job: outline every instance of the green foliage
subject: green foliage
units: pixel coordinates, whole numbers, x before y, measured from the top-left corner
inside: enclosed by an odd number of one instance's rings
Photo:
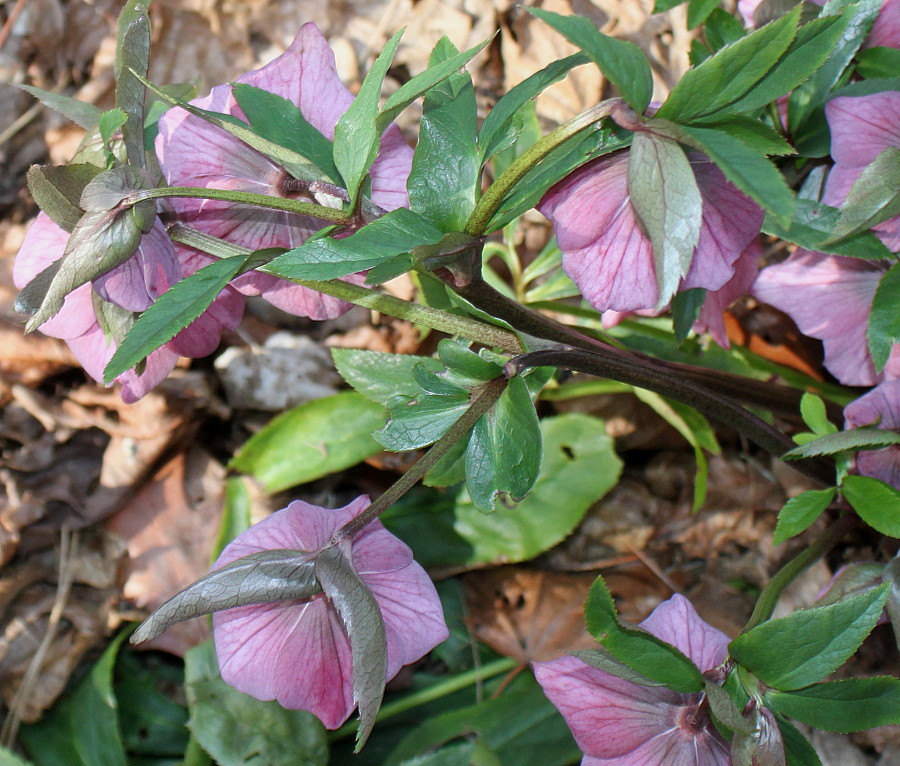
[[[900,538],[900,491],[880,480],[865,476],[848,476],[841,483],[841,492],[845,498],[864,521],[879,532],[893,538]]]
[[[773,539],[774,544],[778,545],[790,538],[799,534],[810,526],[828,506],[834,498],[837,491],[835,487],[821,490],[808,490],[788,500],[779,512],[777,524]]]
[[[817,684],[791,692],[771,690],[765,694],[765,701],[773,710],[811,726],[828,731],[851,732],[880,726],[900,723],[900,680],[892,677],[874,677],[870,678],[856,678]]]
[[[870,352],[876,369],[881,371],[889,358],[893,344],[900,342],[900,316],[896,310],[900,302],[900,264],[894,264],[880,281],[873,300],[867,331],[867,338]]]

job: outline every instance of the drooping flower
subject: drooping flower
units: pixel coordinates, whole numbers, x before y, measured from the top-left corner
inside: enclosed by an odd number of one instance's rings
[[[664,687],[643,686],[622,679],[590,666],[577,658],[569,656],[547,663],[534,663],[535,676],[550,700],[558,707],[585,755],[581,766],[731,766],[729,747],[715,729],[702,695],[677,693]],[[640,626],[680,650],[704,672],[719,666],[727,656],[728,637],[702,620],[686,598],[676,595],[658,606]]]
[[[844,411],[846,428],[854,428],[876,425],[880,428],[891,430],[900,429],[900,380],[886,380],[871,391],[848,405]],[[860,451],[856,457],[856,469],[859,474],[879,479],[900,490],[900,445],[892,445],[882,449]]]
[[[41,325],[39,330],[46,335],[64,340],[88,374],[102,384],[104,369],[116,350],[116,343],[104,330],[98,317],[95,301],[105,302],[131,312],[143,311],[187,271],[191,270],[188,262],[183,266],[158,219],[151,230],[144,235],[134,255],[119,266],[90,283],[80,286],[68,294],[59,313]],[[243,312],[243,298],[231,290],[220,296],[209,311],[148,357],[142,372],[128,371],[118,377],[123,401],[134,402],[166,378],[175,365],[179,355],[202,356],[212,352],[218,344],[223,329],[235,327]],[[51,264],[63,257],[70,235],[42,212],[30,226],[14,263],[13,278],[15,285],[21,289]]]
[[[652,244],[642,229],[630,200],[627,187],[628,151],[624,150],[597,159],[583,166],[555,186],[545,195],[538,208],[553,224],[558,244],[563,253],[563,268],[577,285],[588,302],[601,311],[629,312],[656,308],[659,296]],[[710,160],[700,154],[689,154],[689,160],[703,199],[701,232],[691,266],[679,289],[703,288],[712,291],[722,288],[734,275],[734,263],[759,234],[763,218],[762,210],[729,182]]]
[[[283,168],[226,132],[179,108],[167,111],[160,120],[156,148],[162,171],[169,185],[225,189],[296,198],[291,179]],[[310,23],[303,26],[287,51],[264,67],[242,75],[236,80],[281,96],[297,106],[306,120],[331,140],[337,121],[353,101],[353,95],[342,85],[336,71],[334,56],[319,28]],[[211,200],[173,199],[171,203],[181,221],[206,233],[248,248],[297,247],[324,224],[305,216]],[[237,279],[234,284],[245,295],[261,294],[267,301],[292,314],[319,319],[334,317],[349,309],[348,303],[268,275],[253,271]],[[371,169],[372,201],[387,211],[408,205],[405,183],[411,168],[412,152],[396,125],[389,126],[382,136],[379,155]],[[228,84],[214,87],[209,95],[190,102],[198,107],[246,119]]]
[[[277,700],[285,708],[310,710],[329,728],[338,728],[354,710],[350,642],[334,605],[323,593],[308,599],[244,606],[214,614],[215,644],[223,679],[243,692],[263,700]],[[448,632],[436,590],[422,567],[413,560],[411,550],[377,521],[372,522],[350,540],[352,565],[379,605],[386,632],[387,650],[387,679],[393,678],[403,665],[414,662],[447,638]],[[369,499],[363,495],[343,508],[331,510],[296,501],[248,529],[224,549],[213,570],[249,554],[272,549],[303,550],[313,557],[329,545],[333,533],[367,508]]]

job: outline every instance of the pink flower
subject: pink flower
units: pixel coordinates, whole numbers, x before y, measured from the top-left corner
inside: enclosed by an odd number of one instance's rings
[[[585,755],[581,766],[731,766],[729,748],[716,730],[708,713],[703,695],[678,693],[663,687],[642,686],[616,677],[569,656],[547,663],[534,663],[535,676],[549,698],[560,710]],[[676,647],[692,660],[701,671],[709,671],[725,661],[729,638],[700,619],[690,602],[678,594],[658,606],[641,625],[645,630]]]
[[[160,120],[155,150],[168,185],[226,189],[289,197],[298,196],[285,185],[290,179],[285,170],[231,135],[177,107],[165,113]],[[286,52],[264,67],[241,76],[236,80],[282,96],[298,107],[306,120],[331,140],[337,121],[353,101],[353,96],[341,83],[336,72],[334,56],[322,34],[314,24],[305,24]],[[304,216],[211,200],[173,199],[170,204],[186,224],[246,248],[297,247],[324,224]],[[348,303],[255,271],[236,279],[235,286],[246,295],[261,295],[271,303],[290,313],[320,319],[338,316],[349,308]],[[372,201],[388,211],[407,205],[406,180],[411,168],[412,152],[396,125],[389,126],[382,137],[380,154],[371,169]],[[227,84],[213,88],[209,95],[190,102],[200,107],[246,119]]]
[[[721,289],[708,293],[694,327],[695,332],[708,332],[718,344],[724,348],[731,348],[725,325],[724,312],[737,300],[748,293],[759,272],[758,263],[761,256],[761,246],[757,237],[739,257],[734,265],[734,275]]]
[[[900,91],[886,91],[865,96],[833,98],[826,106],[825,111],[831,134],[831,154],[835,164],[828,177],[822,202],[837,208],[843,203],[855,182],[866,167],[874,161],[879,154],[892,147],[900,147]],[[894,252],[900,251],[900,215],[872,227],[888,249]],[[900,15],[900,5],[893,3],[893,12]]]
[[[116,344],[102,329],[95,310],[95,298],[133,312],[143,311],[182,276],[182,267],[170,240],[158,219],[151,230],[144,235],[135,254],[124,263],[90,283],[81,286],[68,294],[59,313],[39,326],[43,334],[65,340],[87,373],[102,384],[104,369],[116,350]],[[122,385],[121,396],[126,403],[136,401],[166,378],[180,355],[201,356],[212,352],[217,347],[223,327],[233,328],[241,318],[244,300],[234,292],[220,296],[209,311],[148,357],[143,373],[128,371],[115,379]],[[29,229],[14,263],[13,279],[17,288],[23,288],[43,270],[63,256],[70,235],[41,212]]]
[[[588,163],[555,186],[545,195],[538,208],[552,223],[563,258],[564,271],[575,281],[585,298],[598,310],[625,312],[656,308],[659,296],[651,242],[642,229],[630,201],[627,187],[628,151],[620,151]],[[689,157],[703,200],[702,225],[692,264],[679,290],[701,287],[714,292],[722,287],[735,275],[734,263],[759,233],[763,218],[762,210],[726,180],[721,171],[704,156],[692,153]]]
[[[856,428],[875,425],[880,428],[892,430],[900,429],[900,380],[887,380],[862,397],[849,404],[845,409],[845,428]],[[879,450],[866,450],[858,453],[856,459],[856,469],[859,474],[879,479],[900,490],[900,445],[893,445]]]
[[[262,701],[276,699],[285,708],[310,710],[330,729],[338,728],[354,710],[350,643],[336,609],[323,593],[310,599],[246,606],[215,613],[214,620],[215,643],[223,680]],[[428,575],[413,559],[409,548],[385,529],[380,521],[372,522],[350,540],[353,567],[379,604],[386,632],[387,648],[387,679],[393,678],[404,664],[413,663],[449,636],[440,602]],[[213,570],[249,554],[272,549],[307,550],[311,559],[329,545],[333,533],[361,513],[371,503],[363,495],[342,509],[330,510],[297,501],[250,528],[228,545],[214,565]]]

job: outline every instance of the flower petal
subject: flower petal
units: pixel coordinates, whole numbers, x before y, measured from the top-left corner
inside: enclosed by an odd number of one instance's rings
[[[879,428],[894,430],[900,428],[900,380],[889,380],[883,382],[871,391],[848,405],[845,409],[845,428],[855,428],[877,424]],[[895,445],[879,450],[859,451],[856,460],[857,473],[879,479],[900,489],[900,446]]]
[[[719,290],[708,293],[694,326],[696,332],[708,332],[718,344],[724,348],[730,348],[723,315],[726,309],[739,298],[748,293],[758,274],[758,261],[761,255],[761,248],[758,238],[751,243],[734,264],[734,276]]]
[[[831,154],[836,164],[854,168],[864,168],[887,148],[900,146],[900,91],[885,91],[865,96],[847,96],[835,98],[827,103],[825,110],[831,133]]]
[[[729,637],[721,631],[711,626],[700,618],[690,601],[679,594],[675,594],[671,598],[657,606],[655,610],[639,625],[655,636],[677,648],[697,665],[700,670],[705,672],[721,664],[727,656],[727,647],[730,641]]]

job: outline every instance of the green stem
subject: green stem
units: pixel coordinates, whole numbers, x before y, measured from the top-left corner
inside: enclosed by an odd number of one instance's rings
[[[500,327],[394,297],[379,291],[340,280],[316,281],[290,278],[291,282],[366,308],[454,336],[464,337],[492,348],[497,348],[510,353],[521,353],[522,346],[515,333]],[[168,233],[173,240],[195,248],[218,258],[249,255],[251,251],[175,222],[168,227]],[[280,278],[286,278],[264,266],[259,269]]]
[[[347,225],[352,222],[350,216],[344,211],[312,203],[270,195],[220,189],[197,187],[167,187],[135,192],[126,199],[126,204],[135,204],[143,200],[161,198],[191,198],[220,200],[278,210],[311,217],[337,224]]]
[[[770,618],[783,591],[792,582],[806,569],[827,554],[858,522],[858,517],[851,512],[840,518],[825,530],[818,539],[779,570],[762,590],[752,614],[741,632],[745,633]]]
[[[519,663],[514,658],[501,658],[485,665],[458,675],[451,676],[446,680],[435,684],[418,692],[413,693],[401,699],[383,706],[376,717],[378,723],[419,706],[442,698],[477,683],[508,672],[517,667]],[[358,728],[358,720],[346,724],[328,735],[329,742],[333,742],[353,735]]]
[[[335,533],[330,544],[336,544],[339,539],[352,537],[408,492],[459,440],[468,434],[478,421],[498,399],[505,389],[508,381],[504,376],[488,382],[481,387],[481,392],[468,409],[430,449],[425,455],[421,458],[363,512]]]
[[[541,138],[513,162],[487,190],[476,205],[467,222],[465,232],[476,237],[483,236],[491,219],[503,200],[514,186],[535,166],[557,147],[573,136],[610,115],[611,111],[620,103],[622,99],[610,99],[594,106]]]

